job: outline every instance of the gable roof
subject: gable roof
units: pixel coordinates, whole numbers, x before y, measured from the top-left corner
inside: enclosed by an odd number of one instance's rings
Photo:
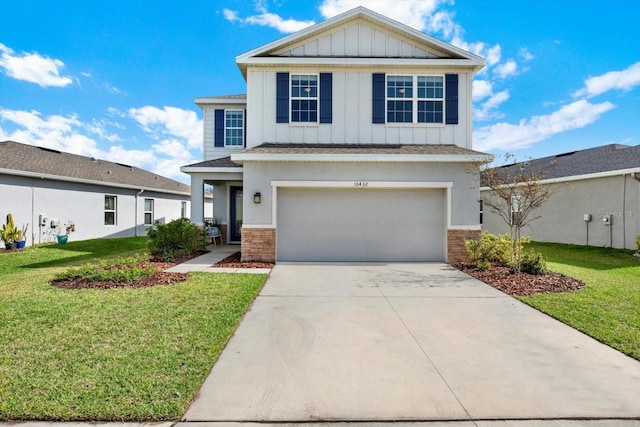
[[[523,167],[534,174],[543,176],[543,180],[549,180],[567,178],[574,178],[578,179],[582,176],[587,175],[636,169],[640,172],[640,145],[632,146],[617,144],[611,144],[603,146],[565,153],[502,166],[492,169],[498,169],[509,176],[516,175]]]
[[[133,166],[62,152],[57,150],[9,141],[2,141],[0,145],[0,174],[5,174],[34,177],[64,181],[75,182],[151,191],[182,195],[190,195],[190,186]]]
[[[484,59],[471,53],[360,6],[344,13],[255,49],[236,57],[237,64],[245,77],[248,65],[281,65],[304,64],[329,65],[368,65],[375,64],[389,66],[433,65],[463,67],[477,71],[484,66]],[[342,27],[357,23],[361,23],[419,47],[421,51],[421,55],[412,54],[390,55],[382,55],[371,52],[366,54],[362,53],[345,52],[339,55],[313,54],[294,55],[294,49],[315,39],[319,39]]]

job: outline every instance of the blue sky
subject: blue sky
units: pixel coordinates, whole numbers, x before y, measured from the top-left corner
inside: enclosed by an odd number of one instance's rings
[[[202,113],[193,101],[195,97],[245,93],[245,83],[235,63],[236,56],[310,25],[360,5],[487,58],[487,66],[474,79],[474,148],[499,155],[509,151],[519,159],[534,158],[612,143],[640,145],[640,1],[634,0],[465,0],[266,0],[260,1],[190,0],[121,0],[99,1],[77,0],[0,0],[0,138],[131,164],[188,183],[188,176],[180,173],[179,166],[202,160]]]

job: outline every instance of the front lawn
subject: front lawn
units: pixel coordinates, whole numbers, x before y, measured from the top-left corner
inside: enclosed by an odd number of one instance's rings
[[[542,253],[547,261],[549,269],[584,281],[587,285],[584,289],[572,292],[540,294],[518,298],[524,302],[544,312],[618,350],[640,361],[640,258],[631,256],[632,251],[627,250],[546,243],[532,243],[528,246]]]
[[[185,411],[239,321],[265,281],[265,275],[193,273],[185,283],[147,288],[125,288],[101,290],[63,290],[49,285],[48,281],[67,264],[77,265],[87,261],[142,252],[146,249],[146,238],[104,239],[38,247],[20,252],[0,254],[0,420],[177,420]]]

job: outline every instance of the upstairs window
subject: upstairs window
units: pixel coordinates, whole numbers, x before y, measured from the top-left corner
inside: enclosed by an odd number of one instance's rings
[[[292,74],[290,86],[291,94],[291,122],[309,122],[318,123],[318,74]]]
[[[235,110],[227,109],[225,112],[225,122],[224,135],[225,147],[242,147],[244,143],[244,110]]]
[[[444,123],[444,76],[440,75],[428,76],[406,76],[388,75],[386,86],[386,97],[387,123],[434,123],[439,124]]]
[[[148,226],[152,226],[154,221],[154,200],[152,199],[144,199],[144,225]]]
[[[109,226],[115,226],[117,223],[117,196],[110,196],[106,195],[104,201],[104,225]]]

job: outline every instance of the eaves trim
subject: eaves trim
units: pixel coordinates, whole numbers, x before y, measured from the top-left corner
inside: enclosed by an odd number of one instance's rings
[[[426,155],[414,154],[398,155],[388,154],[384,155],[376,154],[271,154],[261,153],[257,154],[245,153],[231,154],[231,160],[237,163],[241,163],[245,161],[280,162],[389,162],[419,163],[432,162],[446,163],[465,162],[490,162],[493,156],[487,155]]]
[[[114,183],[103,181],[94,180],[49,174],[0,168],[0,175],[2,174],[32,178],[53,180],[58,181],[78,183],[128,189],[137,190],[143,189],[146,191],[150,191],[168,194],[190,196],[191,192],[184,192],[157,188],[145,186],[139,186],[126,184]]]
[[[617,176],[621,176],[629,174],[640,173],[640,168],[630,168],[628,169],[616,170],[580,175],[575,175],[564,177],[540,180],[540,184],[549,184],[569,182],[579,181],[583,180],[603,178]],[[480,191],[488,191],[492,188],[484,186],[480,187]]]
[[[185,167],[180,167],[180,171],[186,173],[209,173],[213,172],[218,173],[238,173],[242,174],[244,168],[240,167],[195,167],[183,166]]]

